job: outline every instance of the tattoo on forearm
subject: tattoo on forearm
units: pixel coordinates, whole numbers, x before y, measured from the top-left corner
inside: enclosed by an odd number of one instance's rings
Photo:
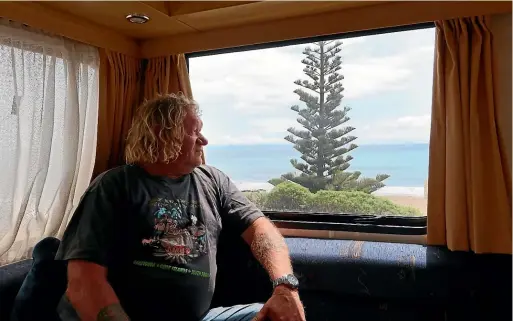
[[[288,256],[288,249],[284,239],[281,234],[277,231],[273,231],[275,230],[265,233],[260,233],[256,234],[252,242],[251,247],[252,252],[255,257],[263,266],[267,270],[271,269],[273,261],[273,256],[276,254],[283,254]]]
[[[115,303],[115,304],[110,305],[103,308],[99,312],[97,317],[97,321],[130,321],[129,317],[128,316],[123,309],[119,303]]]

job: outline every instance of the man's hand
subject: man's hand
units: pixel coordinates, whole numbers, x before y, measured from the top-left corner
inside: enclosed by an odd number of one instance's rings
[[[253,222],[246,230],[242,236],[250,246],[253,254],[266,270],[272,280],[285,275],[292,274],[293,272],[288,250],[287,245],[282,235],[269,219],[262,217]],[[305,321],[305,316],[304,309],[299,297],[297,290],[293,290],[284,285],[278,285],[274,290],[273,294],[254,319],[253,321]]]
[[[270,299],[265,304],[253,321],[306,321],[304,309],[299,297],[297,290],[292,290],[283,285],[279,285],[275,289]]]

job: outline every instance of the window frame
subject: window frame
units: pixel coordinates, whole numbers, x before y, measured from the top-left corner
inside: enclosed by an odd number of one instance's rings
[[[303,231],[324,231],[329,233],[338,232],[345,232],[349,235],[356,233],[388,235],[402,237],[413,237],[413,243],[424,243],[420,239],[427,234],[427,215],[422,217],[388,216],[361,214],[329,213],[314,212],[276,211],[263,210],[261,211],[281,229]],[[319,41],[354,38],[365,36],[432,28],[436,27],[434,22],[425,22],[423,23],[343,33],[313,37],[257,44],[204,51],[185,53],[187,68],[188,73],[190,69],[190,59],[200,57],[254,50],[258,50],[296,45],[301,45]]]

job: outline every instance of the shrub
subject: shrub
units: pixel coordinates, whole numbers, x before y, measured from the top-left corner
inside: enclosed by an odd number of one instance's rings
[[[389,200],[360,191],[327,191],[323,190],[316,193],[311,200],[310,207],[313,211],[318,212],[357,214],[388,215],[414,216],[418,216],[422,215],[420,211],[414,208],[395,204]]]
[[[423,214],[417,209],[410,207],[397,205],[389,200],[360,191],[336,191],[322,190],[312,194],[308,189],[292,182],[284,182],[279,184],[270,192],[250,192],[246,193],[247,197],[259,207],[263,210],[292,211],[317,212],[322,212],[354,214],[391,215],[414,216],[422,216]]]
[[[263,208],[271,210],[280,210],[303,211],[307,211],[307,207],[310,203],[310,199],[312,195],[308,189],[295,183],[285,182],[277,185],[266,195]]]
[[[263,191],[249,191],[247,192],[243,192],[244,195],[253,203],[259,208],[263,210],[265,210],[265,204],[267,196],[267,192]]]

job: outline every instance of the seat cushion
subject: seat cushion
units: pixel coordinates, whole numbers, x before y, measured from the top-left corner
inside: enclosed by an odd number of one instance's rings
[[[11,321],[19,321],[46,320],[50,321],[59,320],[56,308],[59,301],[66,289],[67,278],[66,277],[66,263],[63,261],[55,261],[55,255],[60,243],[58,239],[49,237],[40,241],[35,247],[33,253],[33,261],[32,266],[20,288],[20,289],[15,299],[11,315]]]
[[[9,320],[13,304],[17,294],[24,280],[32,265],[32,259],[29,259],[6,265],[0,267],[0,320]]]

